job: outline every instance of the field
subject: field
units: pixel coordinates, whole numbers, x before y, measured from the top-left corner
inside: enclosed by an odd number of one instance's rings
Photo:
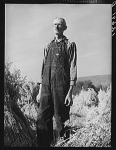
[[[73,104],[70,109],[70,119],[65,122],[65,126],[68,126],[68,129],[71,136],[67,139],[59,139],[58,142],[52,147],[111,147],[111,99],[112,101],[111,92],[112,88],[110,83],[106,90],[101,89],[97,92],[92,88],[86,86],[87,89],[81,89],[79,93],[73,96]],[[4,107],[4,147],[39,147],[39,144],[37,140],[37,132],[36,123],[38,115],[39,107],[38,103],[36,101],[36,97],[39,89],[37,84],[31,81],[27,82],[28,81],[21,80],[19,72],[17,71],[13,74],[9,73],[8,67],[6,67],[5,78],[5,84]],[[55,130],[55,125],[54,128]]]
[[[70,113],[70,120],[66,120],[68,121],[64,124],[70,127],[70,138],[66,140],[61,139],[56,143],[55,147],[110,147],[111,145],[111,88],[108,88],[106,92],[101,90],[100,90],[98,96],[93,89],[88,89],[88,91],[81,91],[81,93],[80,94],[75,96],[73,100],[73,105],[71,106]],[[13,139],[12,135],[7,134],[11,131],[11,133],[15,135],[15,136],[17,140],[19,133],[20,135],[20,139],[21,139],[18,145],[19,146],[25,146],[25,144],[26,144],[31,147],[32,145],[31,143],[34,138],[36,139],[36,124],[38,108],[36,104],[31,102],[32,103],[24,104],[20,109],[23,113],[25,117],[29,121],[24,124],[20,119],[16,119],[16,115],[14,118],[14,113],[12,113],[13,111],[9,109],[5,106],[5,118],[4,122],[5,134],[5,144],[13,146],[12,143],[14,142],[10,139]],[[25,125],[29,124],[31,128],[30,131],[25,130]],[[22,143],[24,137],[26,138],[27,143]],[[25,136],[23,137],[22,135],[25,131]],[[35,142],[36,147],[37,146],[37,142]],[[21,106],[21,103],[17,105]],[[20,126],[24,126],[22,128],[22,130]],[[8,138],[9,136],[9,140],[8,142]],[[16,145],[16,140],[15,143]]]
[[[56,145],[56,147],[62,146],[65,147],[111,147],[111,89],[108,89],[107,92],[100,90],[98,95],[96,94],[94,90],[90,89],[87,91],[81,91],[80,95],[79,96],[75,96],[73,102],[73,106],[71,107],[70,114],[70,121],[69,119],[66,123],[66,125],[70,126],[71,130],[70,133],[70,138],[67,140],[60,140]]]

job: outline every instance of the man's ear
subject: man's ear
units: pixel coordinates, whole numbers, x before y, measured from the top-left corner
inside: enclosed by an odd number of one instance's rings
[[[65,31],[67,28],[67,26],[65,26],[64,29]]]
[[[64,32],[67,28],[67,26],[62,27],[64,28]]]
[[[67,29],[67,25],[66,27],[65,31]]]

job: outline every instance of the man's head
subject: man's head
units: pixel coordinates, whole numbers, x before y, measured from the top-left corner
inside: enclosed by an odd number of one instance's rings
[[[53,29],[54,33],[58,35],[63,34],[63,33],[67,28],[65,19],[61,18],[55,18],[54,22],[53,23]]]

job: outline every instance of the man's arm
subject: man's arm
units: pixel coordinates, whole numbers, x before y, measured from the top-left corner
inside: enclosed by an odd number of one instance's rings
[[[72,105],[72,94],[73,88],[76,84],[77,76],[77,50],[76,45],[73,41],[73,44],[72,42],[69,48],[69,56],[70,70],[70,87],[67,95],[65,99],[65,104],[66,104],[68,100],[68,104],[66,105]]]
[[[41,70],[40,78],[39,83],[42,84],[43,73],[45,62],[46,57],[48,49],[47,50],[47,45],[44,49],[43,60]]]
[[[70,70],[70,85],[69,92],[72,92],[73,88],[76,84],[77,76],[77,50],[76,45],[73,41],[73,44],[72,42],[69,48],[69,56]]]
[[[40,83],[39,92],[36,98],[37,102],[39,103],[39,102],[41,95],[42,83],[43,73],[45,62],[47,51],[47,47],[45,47],[44,50],[43,62],[42,63],[41,71],[39,83]]]
[[[72,86],[76,85],[77,75],[77,51],[76,44],[73,42],[70,47],[70,51],[69,49],[70,53],[70,61],[69,59],[70,63],[70,86]]]

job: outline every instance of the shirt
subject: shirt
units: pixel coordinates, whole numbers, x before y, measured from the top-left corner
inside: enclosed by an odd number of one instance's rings
[[[69,60],[70,70],[70,84],[71,86],[76,84],[77,76],[77,50],[75,42],[70,42],[64,35],[63,38],[58,40],[59,41],[57,41],[55,37],[54,40],[53,40],[45,46],[44,51],[44,55],[41,71],[41,77],[39,83],[42,83],[43,73],[45,63],[46,55],[47,57],[48,47],[49,47],[51,42],[56,42],[61,42],[62,40],[67,41],[67,51],[69,59],[67,60]]]

